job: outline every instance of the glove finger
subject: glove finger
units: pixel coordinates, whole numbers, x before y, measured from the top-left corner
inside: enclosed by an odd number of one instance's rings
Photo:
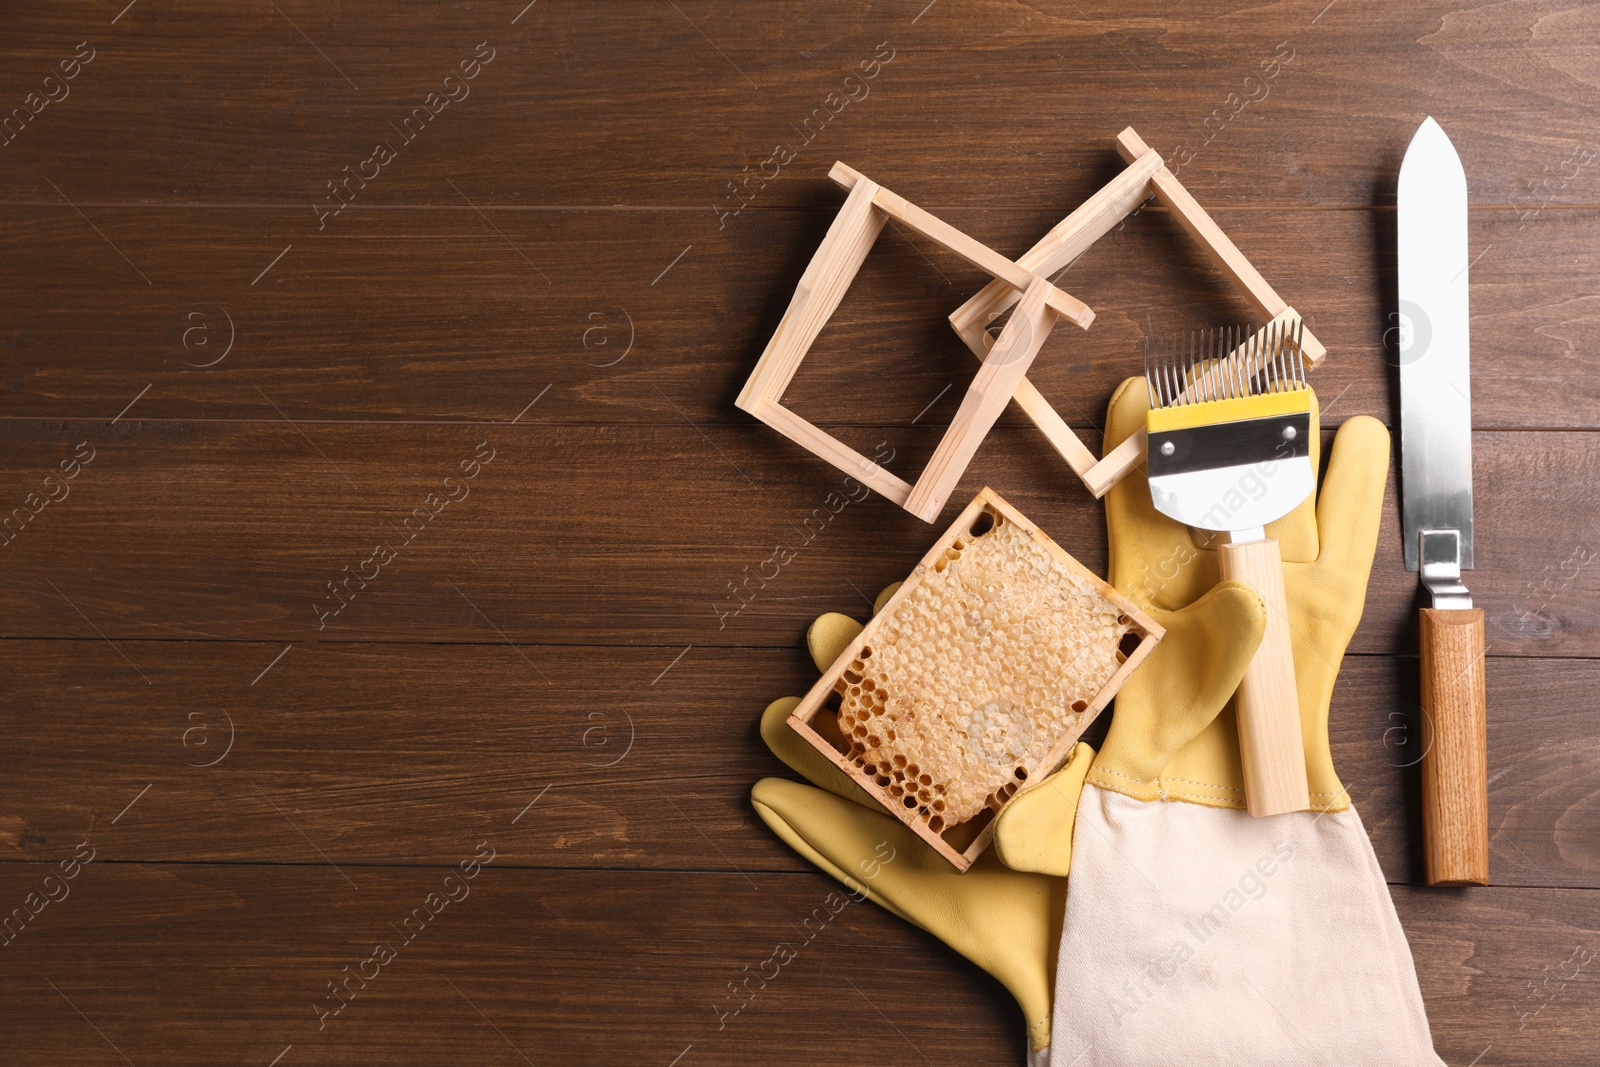
[[[818,617],[807,630],[806,638],[808,650],[819,671],[826,671],[864,628],[863,624],[845,615],[830,611]]]
[[[873,611],[874,615],[882,610],[887,603],[892,597],[901,587],[905,583],[902,581],[897,581],[883,588],[878,595],[874,603]]]
[[[1187,608],[1160,617],[1168,633],[1119,692],[1112,724],[1103,748],[1102,764],[1112,773],[1144,784],[1155,779],[1177,753],[1211,724],[1234,693],[1261,640],[1266,621],[1266,608],[1257,593],[1240,582],[1223,582]]]
[[[837,796],[874,811],[882,811],[881,806],[846,774],[788,725],[788,718],[801,699],[796,697],[785,697],[773,702],[763,712],[760,727],[761,736],[773,753],[793,770],[815,785]]]
[[[819,671],[826,671],[864,628],[863,624],[848,616],[832,611],[818,617],[807,631],[807,647]],[[873,605],[873,615],[879,612],[904,582],[895,582],[884,588],[879,594]]]
[[[1346,421],[1336,433],[1327,472],[1318,501],[1317,512],[1321,549],[1316,561],[1324,566],[1359,570],[1364,581],[1352,587],[1363,591],[1375,551],[1390,457],[1390,436],[1386,428],[1371,416],[1356,416]]]
[[[1088,744],[1078,743],[1063,768],[1037,785],[1021,792],[1005,805],[997,818],[994,846],[1000,861],[1014,870],[1065,877],[1069,873],[1076,811],[1084,780],[1096,753]]]
[[[786,780],[769,778],[755,784],[751,801],[762,820],[795,851],[846,886],[937,937],[1006,985],[1024,1011],[1034,1049],[1047,1046],[1050,1008],[1050,959],[1053,909],[1061,908],[1060,880],[1009,870],[988,852],[963,875],[927,847],[905,825],[887,814],[862,810],[832,794]]]
[[[1108,406],[1102,455],[1108,454],[1132,433],[1145,428],[1149,402],[1149,384],[1143,376],[1126,378],[1114,392]]]

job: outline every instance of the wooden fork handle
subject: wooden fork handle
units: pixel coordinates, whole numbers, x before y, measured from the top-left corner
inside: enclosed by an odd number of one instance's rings
[[[1307,809],[1310,803],[1302,728],[1279,545],[1275,538],[1219,545],[1220,573],[1225,580],[1238,580],[1252,587],[1266,604],[1267,619],[1262,641],[1239,686],[1235,697],[1247,807],[1252,815],[1260,817]]]
[[[1488,881],[1488,817],[1484,619],[1482,609],[1421,610],[1421,694],[1423,717],[1422,791],[1426,876],[1429,885],[1486,885]]]

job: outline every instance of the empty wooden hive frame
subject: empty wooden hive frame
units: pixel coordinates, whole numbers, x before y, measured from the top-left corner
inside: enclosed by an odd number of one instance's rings
[[[1301,316],[1280,297],[1130,126],[1116,138],[1127,168],[1013,262],[842,163],[835,163],[829,177],[850,193],[802,277],[784,315],[736,401],[737,406],[927,522],[935,521],[981,442],[1009,400],[1013,398],[1097,498],[1144,461],[1144,433],[1139,431],[1098,460],[1025,376],[1056,321],[1064,316],[1086,330],[1095,317],[1087,306],[1046,280],[1074,261],[1152,195],[1165,205],[1269,323],[1296,324]],[[952,327],[982,363],[947,431],[914,485],[898,477],[788,409],[780,401],[808,351],[838,306],[888,219],[893,218],[992,275],[994,280],[949,316]],[[1301,341],[1306,359],[1314,365],[1324,357],[1326,348],[1307,330]],[[989,322],[1015,308],[996,339],[987,334]],[[1243,358],[1244,344],[1227,358]]]

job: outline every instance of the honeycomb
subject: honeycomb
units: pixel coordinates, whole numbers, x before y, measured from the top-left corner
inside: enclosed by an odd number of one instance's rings
[[[845,757],[886,791],[906,822],[922,824],[935,833],[970,820],[986,808],[998,810],[1042,764],[1060,739],[1082,733],[1085,713],[1122,663],[1118,645],[1133,624],[1059,553],[996,513],[986,510],[978,522],[992,527],[960,536],[916,581],[833,685],[840,698],[839,726],[849,747]]]

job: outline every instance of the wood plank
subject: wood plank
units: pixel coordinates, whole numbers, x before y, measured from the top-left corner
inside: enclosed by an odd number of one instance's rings
[[[0,522],[0,655],[9,742],[0,785],[0,898],[25,910],[48,868],[88,837],[98,857],[13,941],[0,983],[0,1042],[7,1063],[861,1062],[863,1047],[908,1062],[1016,1062],[1020,1028],[1007,996],[935,943],[865,905],[849,904],[749,1009],[719,1018],[731,982],[755,971],[832,890],[752,817],[749,784],[780,769],[752,729],[762,704],[813,679],[800,637],[814,613],[865,602],[922,554],[929,530],[733,409],[733,401],[840,201],[824,174],[843,158],[1005,257],[1014,257],[1121,169],[1110,138],[1131,123],[1331,349],[1314,383],[1337,417],[1368,411],[1392,422],[1393,174],[1417,120],[1431,112],[1452,132],[1471,181],[1481,567],[1468,580],[1489,617],[1491,889],[1465,893],[1396,888],[1442,1053],[1451,1064],[1596,1062],[1594,957],[1600,949],[1592,713],[1600,640],[1591,492],[1600,464],[1594,302],[1571,282],[1600,269],[1593,117],[1600,95],[1592,12],[1575,3],[1372,12],[1349,6],[1132,3],[1107,14],[990,0],[952,4],[648,2],[206,6],[70,0],[9,12],[0,82],[0,289]],[[798,413],[900,474],[921,468],[974,370],[944,317],[988,279],[895,224],[784,399]],[[1146,335],[1243,320],[1248,311],[1165,211],[1148,206],[1055,282],[1102,313],[1092,332],[1051,339],[1029,376],[1087,441]],[[1333,746],[1390,880],[1421,878],[1415,773],[1414,578],[1400,571],[1392,485],[1371,600],[1335,697]],[[1103,518],[1039,433],[1008,410],[951,502],[991,482],[1090,566],[1104,569]],[[496,860],[351,1006],[319,1028],[316,1004],[486,839]],[[37,103],[45,72],[92,45],[66,100]],[[470,97],[424,102],[476,50]],[[400,146],[376,176],[355,177],[380,139]]]
[[[683,1063],[847,1063],[861,1040],[897,1041],[894,1024],[915,1026],[911,1039],[925,1048],[1016,1049],[1017,1014],[994,984],[969,978],[951,952],[863,902],[841,908],[821,875],[611,875],[500,870],[500,857],[451,887],[457,897],[427,924],[406,920],[484,840],[463,835],[450,867],[352,870],[354,889],[330,869],[89,864],[74,881],[72,895],[49,908],[9,946],[3,988],[9,1063],[101,1064],[118,1059],[112,1043],[134,1063],[269,1063],[292,1044],[282,1063],[468,1061],[491,1063],[667,1063],[693,1045]],[[770,957],[777,941],[800,942],[798,955],[747,1010],[722,1020],[716,1011],[738,1006],[728,989]],[[361,970],[381,940],[395,951],[385,966],[367,962],[368,985],[351,980],[352,1001],[319,1024],[320,1014],[338,1003],[327,986]],[[951,1012],[935,1022],[914,995],[934,975],[945,977]],[[0,873],[4,900],[21,899],[46,872],[12,865]],[[841,981],[863,957],[874,959],[875,979],[862,998]],[[808,943],[801,924],[820,906],[824,913]],[[517,835],[503,826],[488,843],[495,849]],[[803,1018],[815,1032],[804,1042],[792,1040]],[[830,999],[827,1026],[817,1027],[818,1009]],[[841,986],[856,1002],[839,1003]]]
[[[324,856],[344,866],[450,862],[459,839],[516,821],[520,833],[502,845],[504,866],[801,871],[805,866],[752,816],[747,794],[759,777],[790,773],[767,752],[753,728],[766,702],[807,691],[817,676],[797,637],[794,648],[760,649],[409,644],[293,646],[232,642],[119,642],[117,647],[151,680],[148,685],[100,641],[0,641],[0,677],[7,678],[11,746],[0,790],[0,862],[63,858],[87,835],[118,862],[317,863]],[[1492,876],[1498,886],[1600,888],[1600,844],[1590,832],[1600,756],[1587,697],[1600,683],[1600,661],[1497,658],[1489,662]],[[1333,755],[1392,882],[1422,882],[1418,749],[1417,664],[1415,657],[1353,656],[1346,658],[1332,708]],[[110,822],[149,784],[127,817]]]
[[[59,202],[46,175],[74,199],[293,204],[311,223],[330,183],[368,159],[380,138],[400,149],[356,195],[356,204],[439,204],[459,201],[447,178],[475,201],[540,205],[647,203],[690,207],[714,224],[719,212],[804,202],[795,168],[845,159],[923,207],[1010,207],[1054,194],[1064,173],[1115,168],[1108,141],[1128,124],[1194,174],[1214,174],[1223,196],[1200,196],[1210,211],[1231,204],[1363,205],[1393,194],[1373,173],[1397,160],[1420,115],[1435,114],[1461,147],[1476,202],[1533,211],[1548,197],[1555,204],[1594,204],[1595,178],[1572,154],[1589,147],[1600,78],[1581,6],[1499,11],[1499,19],[1427,5],[1371,19],[1355,8],[1322,12],[1308,4],[1245,9],[1215,1],[1177,8],[1150,0],[1091,17],[1071,6],[1042,12],[992,0],[923,15],[911,5],[768,3],[752,8],[630,0],[596,7],[548,4],[518,17],[517,4],[464,3],[445,10],[398,8],[349,17],[307,2],[205,11],[149,0],[122,17],[83,1],[21,11],[9,29],[5,98],[13,107],[86,37],[98,51],[61,103],[46,106],[9,147],[0,187],[11,200]],[[494,49],[494,59],[408,138],[396,129],[481,42]],[[1002,132],[1008,145],[1004,182],[988,168],[940,165],[952,140],[991,137]],[[1105,178],[1081,184],[1080,201]]]
[[[426,923],[402,924],[456,867],[353,870],[354,888],[327,868],[89,864],[6,949],[3,1008],[11,1064],[160,1063],[381,1062],[562,1062],[576,1065],[630,1063],[857,1064],[865,1046],[911,1061],[991,1063],[1014,1062],[1022,1035],[1018,1013],[1001,988],[931,939],[867,903],[849,903],[819,874],[777,875],[536,872],[500,869],[498,854]],[[1556,1065],[1593,1062],[1600,1048],[1592,1020],[1600,1005],[1600,987],[1580,962],[1600,950],[1600,899],[1587,892],[1492,889],[1456,893],[1402,888],[1394,897],[1411,942],[1437,1048],[1449,1063]],[[736,1016],[728,985],[756,972],[781,943],[795,948],[794,956]],[[42,882],[43,868],[8,864],[0,873],[2,898],[20,901]],[[327,986],[361,970],[372,976],[319,1030],[319,1008],[336,1003]],[[480,838],[464,834],[456,850],[463,861],[475,855]],[[380,941],[395,952],[385,965],[367,963]],[[494,849],[514,834],[502,831],[488,841]]]
[[[5,546],[8,580],[0,590],[5,636],[170,639],[495,642],[794,646],[811,619],[904,577],[932,540],[928,527],[765,428],[540,426],[535,409],[515,426],[246,423],[0,421],[0,483],[7,519],[43,500],[45,477],[87,440],[95,458]],[[1598,656],[1600,649],[1600,567],[1595,566],[1591,486],[1600,476],[1600,434],[1479,432],[1474,441],[1480,558],[1467,583],[1487,614],[1491,656]],[[1092,499],[1032,427],[993,430],[946,507],[951,515],[988,483],[1093,570],[1104,573],[1103,521]],[[1414,650],[1416,579],[1401,564],[1395,485],[1391,477],[1358,652],[1405,653]],[[845,442],[892,470],[918,469],[942,432],[936,425],[912,428],[839,428]],[[464,479],[480,451],[494,460]]]
[[[821,170],[808,179],[817,210],[758,213],[720,234],[682,212],[550,212],[445,210],[354,213],[338,232],[305,241],[299,214],[283,210],[107,207],[88,212],[116,249],[66,206],[0,207],[0,286],[19,295],[0,307],[0,339],[8,358],[0,416],[112,418],[149,384],[135,411],[146,418],[252,418],[313,420],[507,420],[550,383],[536,410],[541,419],[576,423],[659,422],[749,425],[733,403],[841,201]],[[1588,355],[1600,347],[1600,316],[1594,298],[1571,294],[1571,274],[1600,270],[1600,213],[1550,213],[1554,233],[1520,232],[1513,216],[1474,215],[1475,416],[1478,427],[1600,428],[1600,381]],[[883,237],[784,397],[787,404],[817,425],[949,422],[974,361],[944,320],[988,278],[895,223]],[[1029,378],[1074,429],[1098,426],[1112,389],[1142,366],[1143,337],[1247,321],[1252,312],[1165,211],[1149,208],[1100,240],[1060,281],[1099,312],[1090,331],[1062,330],[1048,340]],[[1217,219],[1331,348],[1311,382],[1338,413],[1369,412],[1391,423],[1394,264],[1387,212],[1217,212]],[[1023,251],[1072,205],[1059,189],[1029,211],[955,211],[948,221],[1003,252]],[[116,252],[119,248],[152,280],[148,287]],[[1028,425],[1021,412],[1008,412],[1001,425]]]

